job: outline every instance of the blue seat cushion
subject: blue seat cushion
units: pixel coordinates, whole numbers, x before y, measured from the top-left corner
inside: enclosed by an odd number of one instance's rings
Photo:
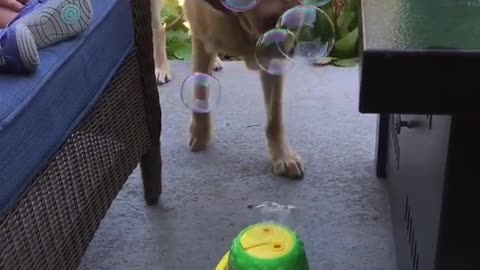
[[[50,159],[84,118],[102,94],[108,83],[128,54],[133,50],[134,44],[133,18],[129,0],[92,0],[94,16],[89,28],[78,37],[41,50],[39,69],[30,75],[8,75],[0,74],[0,218],[7,213],[37,174],[44,170]]]

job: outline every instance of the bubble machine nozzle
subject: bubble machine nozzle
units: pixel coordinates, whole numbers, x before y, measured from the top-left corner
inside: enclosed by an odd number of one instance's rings
[[[272,222],[262,222],[247,227],[238,234],[233,241],[230,249],[218,264],[215,270],[309,270],[308,262],[303,242],[293,230],[283,225]]]

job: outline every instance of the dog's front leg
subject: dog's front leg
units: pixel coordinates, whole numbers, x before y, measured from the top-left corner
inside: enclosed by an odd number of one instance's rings
[[[304,170],[303,162],[299,156],[290,146],[287,141],[286,134],[283,123],[282,106],[283,84],[283,76],[274,76],[262,71],[261,76],[267,114],[266,135],[273,165],[273,172],[278,175],[285,176],[296,179],[303,178]]]
[[[150,0],[151,9],[152,25],[153,45],[154,55],[155,69],[155,73],[157,84],[163,84],[168,82],[172,78],[170,65],[167,57],[166,46],[166,33],[164,28],[162,24],[161,16],[162,4],[163,0]]]
[[[205,149],[210,141],[212,129],[211,112],[205,113],[198,113],[192,112],[191,121],[189,127],[190,136],[189,143],[191,151],[200,151]],[[192,37],[193,59],[193,72],[197,72],[209,74],[213,73],[216,57],[216,53],[208,53],[202,42],[194,37]],[[206,89],[203,89],[199,86],[194,89],[194,98],[198,100],[206,100],[208,103],[208,93]]]

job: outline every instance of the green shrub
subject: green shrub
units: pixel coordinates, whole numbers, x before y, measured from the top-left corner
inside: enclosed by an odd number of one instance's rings
[[[184,20],[181,8],[179,4],[178,0],[164,0],[161,17],[166,29],[167,37],[166,35],[167,55],[169,59],[186,60],[190,60],[192,48],[191,47],[191,38],[189,33],[189,29],[186,25],[186,21]]]

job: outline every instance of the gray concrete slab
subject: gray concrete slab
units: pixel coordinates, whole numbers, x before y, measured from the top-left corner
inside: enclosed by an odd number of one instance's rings
[[[291,143],[303,158],[306,166],[305,180],[296,182],[272,176],[263,132],[264,110],[260,83],[256,73],[247,70],[242,63],[224,63],[224,70],[216,74],[223,87],[223,98],[215,116],[216,129],[213,143],[207,152],[193,153],[188,152],[186,131],[189,116],[179,99],[180,83],[190,74],[191,64],[183,62],[173,62],[174,81],[160,88],[163,113],[162,151],[164,159],[164,193],[158,206],[148,207],[143,203],[141,183],[138,169],[134,172],[109,211],[84,258],[80,270],[114,269],[119,270],[149,269],[162,270],[214,270],[215,265],[228,248],[232,239],[243,227],[257,220],[247,205],[267,201],[296,205],[297,209],[291,218],[304,239],[312,270],[394,270],[394,247],[388,201],[384,184],[374,177],[374,162],[375,116],[358,114],[358,68],[313,67],[298,65],[288,78],[285,99],[286,122]]]

